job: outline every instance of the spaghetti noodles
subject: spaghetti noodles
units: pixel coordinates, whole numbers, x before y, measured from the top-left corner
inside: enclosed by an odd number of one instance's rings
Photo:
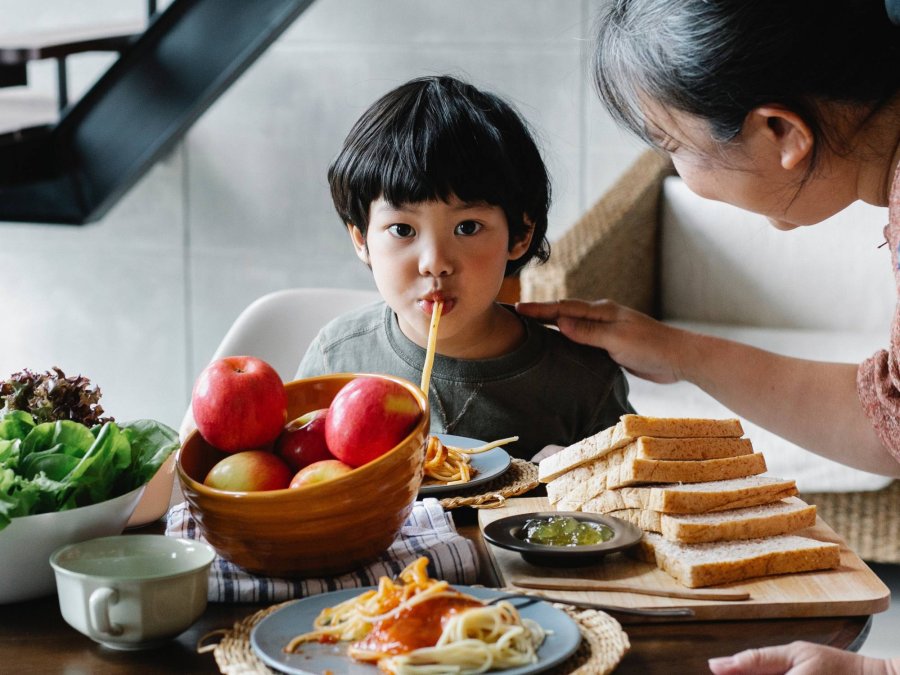
[[[464,674],[472,674],[527,665],[538,661],[537,650],[547,634],[537,622],[521,617],[516,609],[509,602],[501,601],[494,605],[485,605],[455,614],[446,619],[440,638],[434,647],[422,647],[400,655],[386,657],[378,662],[380,670],[397,675],[426,675],[450,672]],[[452,671],[447,666],[455,666]]]
[[[356,660],[377,663],[381,671],[398,675],[426,675],[432,673],[472,674],[537,662],[537,650],[544,640],[545,632],[536,622],[522,618],[511,604],[505,601],[490,605],[451,588],[447,582],[431,579],[426,575],[427,558],[421,557],[401,571],[400,584],[386,577],[381,577],[377,590],[370,590],[333,607],[324,609],[314,620],[314,630],[293,638],[285,648],[285,652],[295,652],[305,642],[355,641],[348,647],[348,654]]]
[[[435,436],[431,436],[427,443],[424,470],[424,480],[429,483],[458,484],[469,482],[474,474],[470,459],[471,455],[481,453],[519,439],[517,436],[496,441],[476,448],[468,449],[446,446]],[[433,305],[425,358],[420,387],[423,392],[428,395],[432,370],[436,351],[436,342],[443,305],[442,300],[434,300]]]
[[[473,448],[462,448],[444,445],[436,436],[430,436],[426,447],[425,466],[425,480],[432,483],[457,484],[469,482],[475,474],[475,470],[471,465],[471,455],[479,454],[514,441],[518,440],[518,436],[501,439]]]
[[[424,365],[420,387],[427,397],[429,391],[430,381],[436,349],[437,333],[444,301],[436,300],[433,305]]]
[[[330,608],[324,609],[313,622],[313,631],[294,637],[285,648],[285,652],[294,652],[301,643],[315,641],[320,642],[358,640],[366,636],[371,628],[372,624],[400,605],[425,592],[432,593],[439,593],[450,587],[446,581],[437,581],[429,578],[426,570],[428,561],[427,557],[420,557],[405,568],[399,575],[400,584],[386,576],[380,578],[377,590],[370,590]]]

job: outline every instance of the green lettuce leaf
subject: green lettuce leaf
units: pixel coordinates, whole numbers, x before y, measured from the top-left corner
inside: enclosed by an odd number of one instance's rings
[[[109,422],[102,426],[94,442],[80,460],[62,480],[76,487],[73,497],[77,505],[85,505],[95,503],[120,494],[114,489],[116,481],[120,474],[131,467],[132,451],[128,439],[113,422]]]
[[[29,413],[21,411],[9,411],[0,418],[0,439],[9,440],[24,439],[35,425],[35,422]]]
[[[69,509],[101,502],[126,493],[146,483],[179,446],[178,434],[167,426],[152,420],[139,420],[118,426],[113,420],[90,427],[67,419],[36,424],[29,413],[19,410],[0,413],[0,531],[15,517]]]
[[[170,455],[180,447],[180,441],[177,432],[171,428],[152,420],[143,419],[123,424],[122,429],[130,443],[132,454],[132,470],[124,473],[127,482],[120,487],[123,494],[149,481],[157,472]]]
[[[19,450],[21,443],[19,439],[14,440],[0,440],[0,467],[5,467],[10,468],[18,464]]]
[[[9,523],[11,518],[28,515],[54,509],[57,499],[41,481],[28,481],[17,475],[10,469],[0,469],[0,531]]]

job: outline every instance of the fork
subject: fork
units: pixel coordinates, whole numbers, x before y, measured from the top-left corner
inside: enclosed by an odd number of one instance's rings
[[[542,601],[563,604],[578,608],[600,610],[605,612],[647,617],[694,617],[694,611],[687,607],[665,608],[634,608],[596,603],[569,600],[539,595],[533,595],[522,593],[506,593],[490,600],[486,604],[491,605],[503,600],[526,599],[523,603],[513,605],[517,610]]]

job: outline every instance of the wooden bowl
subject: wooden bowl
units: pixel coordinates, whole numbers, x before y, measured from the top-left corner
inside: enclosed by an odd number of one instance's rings
[[[300,488],[255,492],[229,492],[206,487],[202,482],[210,468],[226,455],[207,444],[196,429],[186,439],[176,456],[176,470],[186,501],[202,535],[221,556],[255,574],[271,576],[309,576],[338,574],[357,568],[384,552],[396,538],[411,509],[423,477],[424,456],[430,416],[427,399],[417,386],[401,378],[365,374],[399,382],[416,397],[422,412],[419,422],[404,440],[385,454],[337,479]],[[288,420],[312,410],[327,407],[340,389],[360,374],[344,373],[297,380],[285,384],[288,401]]]

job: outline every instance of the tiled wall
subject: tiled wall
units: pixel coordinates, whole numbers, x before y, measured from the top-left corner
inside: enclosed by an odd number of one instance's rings
[[[80,228],[0,223],[0,377],[24,367],[43,371],[56,363],[71,373],[82,372],[102,387],[107,411],[121,418],[152,417],[176,426],[188,401],[190,385],[239,311],[260,294],[288,286],[371,287],[370,273],[354,256],[328,196],[324,172],[354,120],[375,98],[414,75],[452,73],[512,100],[539,136],[553,180],[554,200],[550,221],[550,240],[560,235],[640,151],[639,143],[616,130],[595,99],[585,65],[590,45],[592,0],[318,0],[197,123],[174,153],[150,172],[100,223]],[[135,0],[44,0],[38,13],[30,0],[5,0],[0,9],[2,32],[17,32],[106,18],[132,18],[145,11],[146,3]],[[86,55],[72,63],[72,93],[85,89],[109,61],[105,55]],[[52,64],[36,64],[32,72],[34,91],[53,92]]]

